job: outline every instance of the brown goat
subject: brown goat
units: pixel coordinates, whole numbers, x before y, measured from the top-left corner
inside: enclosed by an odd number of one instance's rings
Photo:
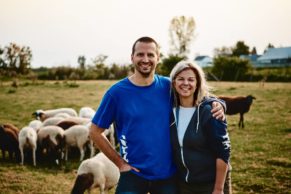
[[[248,112],[252,103],[253,99],[257,99],[254,96],[250,95],[246,96],[232,96],[234,97],[226,96],[218,96],[218,98],[224,100],[226,104],[226,114],[231,115],[237,114],[238,113],[240,114],[239,127],[245,128],[244,127],[244,119],[243,117],[244,113]]]

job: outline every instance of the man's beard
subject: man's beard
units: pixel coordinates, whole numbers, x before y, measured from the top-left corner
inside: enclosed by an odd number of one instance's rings
[[[138,65],[136,65],[136,70],[143,76],[141,77],[148,78],[149,77],[154,70],[154,69],[151,68],[155,65],[151,64],[150,67],[150,71],[146,72],[145,72],[141,70],[142,68]]]

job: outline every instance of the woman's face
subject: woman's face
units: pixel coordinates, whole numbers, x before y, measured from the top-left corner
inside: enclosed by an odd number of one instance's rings
[[[187,70],[184,70],[177,75],[174,81],[173,85],[178,94],[180,98],[189,98],[189,97],[193,98],[195,90],[196,90],[197,86],[197,81],[196,76],[193,70],[189,69],[185,69]]]

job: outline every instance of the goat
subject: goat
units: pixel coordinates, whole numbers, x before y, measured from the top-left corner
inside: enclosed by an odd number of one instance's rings
[[[248,112],[252,103],[253,99],[257,99],[254,96],[250,95],[246,96],[232,96],[234,97],[226,96],[218,96],[218,98],[224,100],[226,104],[226,114],[231,115],[233,115],[239,113],[240,115],[240,119],[238,124],[240,128],[241,127],[244,128],[244,120],[243,115]]]
[[[90,193],[90,190],[96,187],[100,187],[100,194],[103,194],[116,185],[119,179],[120,175],[120,173],[118,167],[101,152],[92,158],[84,160],[79,167],[77,173],[77,177],[75,183],[71,192],[73,194],[79,194],[84,193],[87,189]]]

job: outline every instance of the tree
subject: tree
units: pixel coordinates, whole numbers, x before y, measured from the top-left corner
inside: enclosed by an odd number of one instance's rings
[[[253,47],[252,51],[251,52],[252,55],[257,55],[257,52],[256,47]]]
[[[97,78],[100,79],[107,79],[110,73],[109,72],[108,66],[107,68],[105,65],[105,61],[108,57],[108,56],[100,54],[101,55],[96,56],[92,61],[93,62],[93,66],[95,66],[95,71],[97,75]]]
[[[174,66],[180,61],[184,59],[184,58],[177,55],[171,55],[167,58],[165,58],[162,60],[162,64],[159,64],[157,71],[160,74],[165,76],[169,76],[170,73]]]
[[[268,49],[273,48],[275,48],[273,44],[269,43],[264,51],[264,53],[266,53]]]
[[[249,55],[249,46],[248,46],[243,42],[245,41],[238,41],[235,46],[236,47],[232,48],[232,55],[235,56],[239,57],[241,55]]]
[[[170,38],[171,50],[170,55],[175,56],[179,56],[187,59],[187,55],[190,51],[190,45],[194,38],[194,32],[196,25],[193,17],[188,18],[184,16],[177,16],[172,19],[170,23],[169,32]]]
[[[0,49],[0,55],[4,55],[1,58],[0,68],[4,69],[7,71],[15,72],[21,74],[27,74],[30,67],[31,62],[32,58],[32,52],[30,48],[26,46],[20,46],[14,43],[10,43],[8,47],[7,45],[4,49]]]
[[[86,60],[85,56],[79,56],[78,59],[78,63],[81,70],[85,70],[85,66]]]
[[[224,46],[220,48],[215,48],[214,51],[214,55],[215,57],[224,56],[231,56],[232,54],[232,49],[228,47]]]

